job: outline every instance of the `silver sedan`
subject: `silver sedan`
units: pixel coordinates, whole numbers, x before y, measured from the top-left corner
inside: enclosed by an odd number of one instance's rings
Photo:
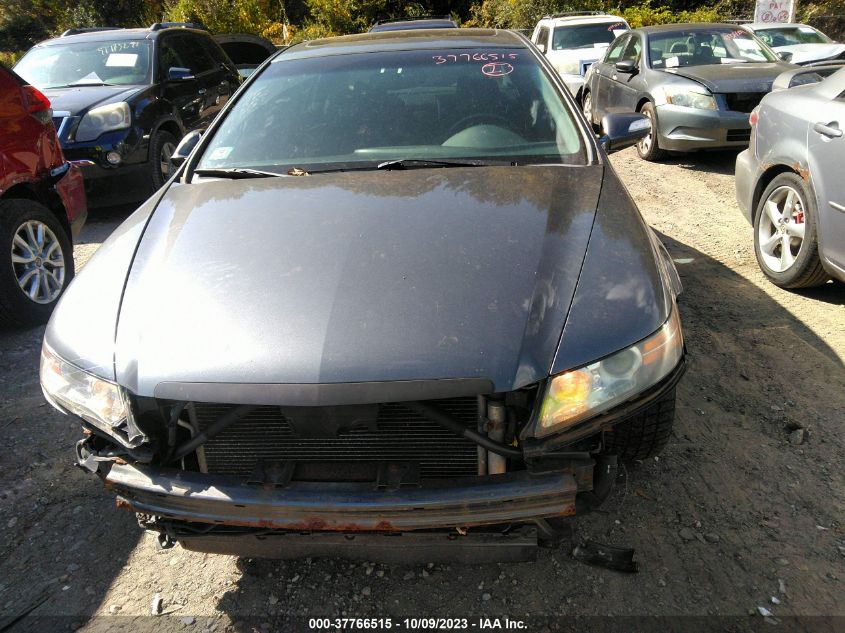
[[[754,247],[760,268],[773,283],[784,288],[797,288],[821,285],[831,278],[845,281],[845,180],[842,169],[845,151],[845,69],[818,69],[787,72],[775,82],[775,87],[805,84],[768,94],[751,115],[752,135],[749,149],[738,155],[736,166],[737,199],[744,214],[754,228]],[[826,71],[832,74],[814,83],[807,83]]]

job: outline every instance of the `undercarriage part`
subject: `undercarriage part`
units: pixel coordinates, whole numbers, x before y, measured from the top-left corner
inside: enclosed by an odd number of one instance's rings
[[[596,456],[596,465],[594,469],[592,490],[578,493],[576,500],[576,509],[578,514],[585,513],[598,508],[606,499],[612,490],[618,468],[616,455],[605,454]]]
[[[488,417],[489,421],[487,434],[490,440],[500,445],[504,446],[503,441],[505,434],[507,422],[507,411],[504,403],[496,401],[491,401],[488,405]],[[501,474],[506,472],[507,459],[502,455],[494,451],[488,449],[487,461],[488,467],[488,474]]]
[[[219,533],[177,535],[179,542],[187,550],[261,558],[292,559],[312,557],[338,557],[355,560],[363,560],[385,564],[421,564],[430,562],[443,563],[520,562],[536,560],[538,541],[537,528],[526,526],[506,533],[476,532],[470,531],[464,535],[454,533],[402,533],[386,535],[364,534],[272,532],[268,533]]]
[[[637,573],[639,569],[638,562],[633,560],[634,549],[606,545],[590,541],[575,547],[571,553],[575,559],[590,565],[627,573]]]
[[[513,459],[523,459],[522,450],[496,442],[474,430],[461,425],[450,416],[434,406],[419,401],[403,403],[403,405],[429,418],[458,435],[462,436],[475,442],[489,451]]]
[[[124,446],[116,444],[104,436],[92,431],[92,433],[76,443],[75,447],[77,464],[81,467],[93,473],[99,470],[100,464],[117,460],[148,463],[153,459],[152,451],[144,448],[130,449]]]

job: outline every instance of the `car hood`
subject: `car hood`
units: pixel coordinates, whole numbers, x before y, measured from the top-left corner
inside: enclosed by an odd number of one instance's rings
[[[588,245],[604,170],[603,166],[467,168],[358,172],[251,180],[219,180],[171,186],[148,223],[128,275],[117,328],[115,362],[117,381],[138,395],[161,395],[160,385],[203,383],[274,384],[313,384],[454,379],[487,379],[498,390],[509,390],[548,376]]]
[[[49,98],[54,112],[70,112],[69,116],[75,116],[83,114],[92,108],[101,105],[125,100],[144,88],[144,86],[125,86],[87,86],[45,89],[41,91]]]
[[[697,81],[714,93],[769,92],[776,77],[781,73],[796,68],[792,64],[777,62],[771,63],[741,63],[695,66],[669,69],[661,71]]]
[[[808,44],[803,44],[775,47],[774,50],[778,52],[789,52],[793,54],[791,62],[797,64],[832,59],[842,54],[845,50],[845,44],[833,43],[828,44],[816,43],[817,44],[810,43]]]

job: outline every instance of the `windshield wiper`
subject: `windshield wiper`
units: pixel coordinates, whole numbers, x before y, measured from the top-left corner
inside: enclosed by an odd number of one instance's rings
[[[72,87],[79,87],[102,86],[112,86],[116,84],[112,84],[103,82],[90,82],[87,81],[83,82],[77,82],[64,85],[50,87],[56,89]]]
[[[213,177],[235,179],[259,178],[274,177],[280,177],[284,175],[276,172],[264,171],[246,168],[224,168],[214,169],[210,168],[208,169],[197,169],[193,171],[194,175],[209,177]]]
[[[439,160],[417,159],[398,159],[383,162],[377,165],[377,170],[397,170],[432,167],[466,167],[489,166],[517,166],[518,162],[512,161],[468,160]]]

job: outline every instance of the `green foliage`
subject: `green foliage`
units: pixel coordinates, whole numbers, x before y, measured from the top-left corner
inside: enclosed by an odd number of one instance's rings
[[[701,7],[692,11],[674,11],[665,6],[653,7],[650,0],[645,0],[642,4],[612,11],[626,19],[632,28],[662,24],[696,22],[719,22],[719,16],[715,8]]]
[[[220,33],[233,32],[241,32],[259,34],[273,22],[281,20],[284,10],[284,4],[269,0],[171,0],[164,6],[164,20],[169,21],[197,22],[214,32]]]

